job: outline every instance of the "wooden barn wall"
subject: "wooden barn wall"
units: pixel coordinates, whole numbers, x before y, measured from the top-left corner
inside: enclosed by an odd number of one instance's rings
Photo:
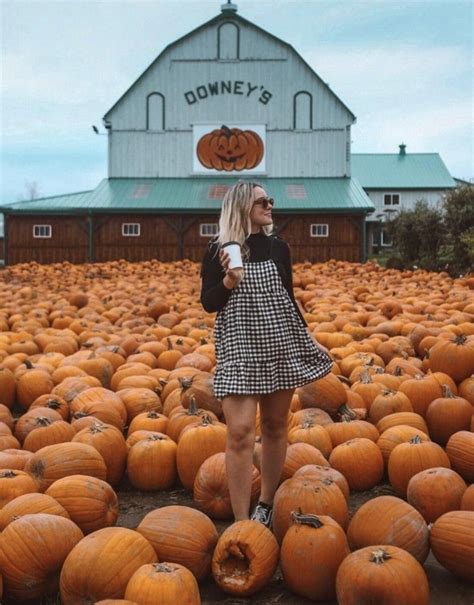
[[[276,217],[275,224],[279,230],[278,234],[288,243],[291,249],[293,262],[325,262],[332,259],[354,262],[362,262],[362,230],[364,223],[364,216],[322,214],[312,215],[288,215]],[[321,223],[328,224],[328,237],[310,237],[310,227],[313,223],[317,224]]]
[[[178,247],[178,239],[173,229],[168,226],[165,218],[157,215],[145,215],[122,214],[118,215],[100,215],[93,218],[94,243],[93,247],[95,262],[105,262],[111,260],[125,259],[131,262],[137,262],[156,258],[162,261],[169,261],[177,259]],[[122,235],[122,223],[140,223],[140,237]]]
[[[82,216],[52,217],[8,216],[7,264],[34,261],[41,263],[52,263],[66,261],[74,263],[84,263],[92,259],[96,262],[124,259],[133,262],[156,259],[166,262],[184,258],[197,262],[202,260],[209,237],[200,236],[200,223],[218,223],[218,215],[145,215],[126,214],[122,215],[96,215],[92,218],[93,232],[91,258],[89,251],[88,228],[87,218]],[[362,260],[362,229],[364,225],[364,216],[320,214],[307,215],[276,215],[275,222],[278,233],[291,247],[293,262],[324,262],[330,259],[358,262]],[[52,224],[53,235],[52,239],[37,239],[32,236],[34,224]],[[310,227],[311,223],[326,223],[329,227],[329,237],[310,237]],[[140,223],[140,237],[122,236],[122,223]]]
[[[22,216],[9,215],[6,220],[7,240],[6,261],[9,265],[34,261],[43,264],[67,261],[74,263],[83,263],[87,261],[88,247],[87,224],[86,217],[78,216]],[[33,225],[47,224],[52,226],[52,238],[33,238]]]

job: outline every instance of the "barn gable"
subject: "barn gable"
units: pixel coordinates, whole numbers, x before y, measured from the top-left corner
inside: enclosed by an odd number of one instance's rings
[[[313,121],[310,129],[347,125],[355,122],[355,116],[320,77],[313,70],[291,45],[234,12],[223,10],[220,14],[167,46],[121,97],[104,115],[104,123],[113,130],[149,128],[150,102],[162,115],[162,120],[155,119],[156,130],[177,130],[189,127],[190,123],[202,120],[211,113],[217,113],[223,99],[234,101],[226,105],[226,110],[243,114],[253,121],[265,119],[268,129],[294,129],[293,105],[297,92],[312,95]],[[280,106],[286,102],[288,106],[287,119],[282,124]],[[207,77],[203,78],[202,63],[207,63]],[[307,103],[307,97],[300,95],[298,102]]]

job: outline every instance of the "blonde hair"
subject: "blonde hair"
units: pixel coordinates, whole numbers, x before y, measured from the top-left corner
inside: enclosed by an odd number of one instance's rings
[[[247,261],[250,251],[245,241],[251,233],[251,223],[250,214],[253,204],[253,190],[257,187],[263,187],[259,183],[240,180],[226,192],[223,200],[219,222],[219,231],[213,242],[218,243],[218,249],[225,243],[229,241],[237,241],[242,247],[242,257]],[[261,226],[261,231],[267,235],[271,234],[273,230],[273,224]]]

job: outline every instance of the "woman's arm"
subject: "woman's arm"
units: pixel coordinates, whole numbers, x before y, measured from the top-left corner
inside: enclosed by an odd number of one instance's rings
[[[225,272],[219,260],[219,256],[216,245],[212,245],[207,247],[205,256],[202,263],[201,272],[202,285],[201,292],[201,303],[204,309],[208,312],[220,311],[224,307],[228,300],[232,291],[225,286],[223,280],[225,276]]]

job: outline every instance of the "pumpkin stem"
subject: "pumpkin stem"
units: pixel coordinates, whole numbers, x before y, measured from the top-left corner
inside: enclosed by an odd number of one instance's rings
[[[378,564],[382,564],[386,561],[392,558],[384,549],[380,549],[376,551],[373,551],[371,554],[370,561],[375,563]]]
[[[369,372],[367,368],[363,370],[360,376],[360,382],[364,384],[369,384],[373,382],[373,381]]]
[[[33,369],[34,367],[33,363],[28,359],[25,359],[24,364],[27,368],[28,369]]]
[[[410,443],[414,444],[418,444],[422,442],[422,440],[420,436],[419,435],[415,435],[410,439]]]
[[[224,133],[224,135],[229,139],[232,134],[231,130],[225,125],[223,125],[222,124],[221,129]]]
[[[468,337],[464,334],[460,334],[455,337],[454,342],[457,345],[462,345],[466,342],[467,338]]]
[[[306,419],[303,423],[302,427],[300,428],[307,429],[314,427],[315,425],[312,419]]]
[[[395,392],[395,391],[387,387],[385,388],[383,388],[382,394],[385,396],[390,396],[396,393]]]
[[[3,478],[13,478],[17,476],[17,474],[12,470],[4,470],[0,472],[0,477]]]
[[[47,426],[53,423],[51,421],[49,418],[45,417],[38,417],[36,420],[36,424],[37,424],[41,426]]]
[[[294,523],[299,524],[303,524],[311,526],[315,528],[319,528],[324,526],[324,525],[318,516],[314,514],[303,514],[300,507],[299,511],[292,511],[291,516]]]
[[[155,571],[162,573],[171,573],[175,571],[177,569],[172,564],[165,562],[163,563],[153,563],[153,568],[154,566]]]
[[[444,384],[442,384],[441,387],[442,387],[443,395],[446,398],[456,399],[457,397],[452,391],[449,386],[450,385]]]
[[[190,400],[190,402],[188,410],[188,415],[200,415],[199,412],[199,408],[197,402],[197,401],[194,395],[191,395]]]
[[[342,415],[346,416],[353,420],[357,418],[357,415],[347,404],[343,404],[338,408],[338,412]]]
[[[178,378],[178,381],[180,385],[183,392],[185,391],[192,386],[192,377],[187,377],[183,376]]]
[[[159,417],[159,415],[157,411],[155,410],[149,410],[147,414],[147,418],[151,418],[155,419]]]

